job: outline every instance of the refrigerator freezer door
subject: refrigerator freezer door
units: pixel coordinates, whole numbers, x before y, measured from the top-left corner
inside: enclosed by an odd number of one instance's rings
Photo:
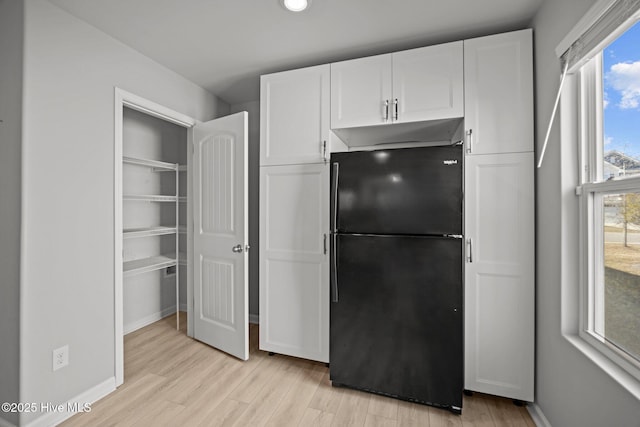
[[[463,374],[463,316],[462,239],[425,237],[353,235],[341,234],[336,237],[337,302],[331,302],[330,353],[330,378],[334,383],[443,407],[462,408]]]
[[[339,153],[332,154],[332,219],[336,217],[338,232],[353,233],[428,235],[462,234],[463,196],[463,155],[461,146],[438,146],[415,148]]]

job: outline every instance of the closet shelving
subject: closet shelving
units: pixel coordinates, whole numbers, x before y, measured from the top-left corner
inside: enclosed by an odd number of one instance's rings
[[[175,204],[175,219],[172,224],[162,225],[153,225],[123,229],[123,239],[136,239],[154,236],[175,235],[175,249],[170,252],[127,261],[123,261],[123,276],[127,277],[186,264],[186,256],[179,251],[180,246],[179,235],[186,232],[186,227],[179,224],[179,204],[186,202],[187,198],[179,195],[179,173],[187,170],[185,165],[149,159],[123,156],[123,163],[140,167],[149,168],[151,172],[164,173],[173,173],[175,177],[175,191],[174,195],[158,194],[123,194],[123,201],[128,202],[171,203]],[[176,267],[175,272],[176,306],[176,328],[179,329],[179,271]]]

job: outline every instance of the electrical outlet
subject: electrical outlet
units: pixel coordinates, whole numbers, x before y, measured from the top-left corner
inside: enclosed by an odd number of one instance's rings
[[[57,370],[68,365],[69,363],[69,351],[68,344],[64,346],[53,350],[52,355],[52,364],[53,372]]]

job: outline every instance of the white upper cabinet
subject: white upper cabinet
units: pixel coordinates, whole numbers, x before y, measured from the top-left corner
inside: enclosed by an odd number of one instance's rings
[[[318,66],[266,75],[261,76],[261,93],[260,97],[261,109],[261,136],[260,165],[275,165],[313,163],[322,163],[327,160],[330,153],[330,86],[330,65],[326,64]]]
[[[331,64],[331,128],[335,129],[379,125],[394,123],[405,123],[461,117],[463,113],[463,41],[450,43],[340,62]]]
[[[398,52],[392,54],[393,68],[393,82],[392,119],[396,122],[413,122],[427,120],[436,120],[463,116],[463,42],[457,42]]]
[[[465,119],[467,154],[485,154],[533,151],[533,96],[532,31],[528,29],[519,31],[477,38],[464,41]]]
[[[350,60],[331,64],[331,128],[338,128],[384,124],[390,121],[390,103],[392,96],[392,70],[391,54],[387,54]]]

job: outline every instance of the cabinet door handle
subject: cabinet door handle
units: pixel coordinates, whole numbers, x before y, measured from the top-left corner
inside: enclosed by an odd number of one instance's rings
[[[383,119],[384,121],[388,121],[389,117],[389,100],[385,100],[383,106],[382,113]]]
[[[323,247],[324,253],[326,256],[327,252],[327,235],[326,232],[323,236]]]
[[[322,156],[325,163],[327,162],[327,144],[326,140],[323,140],[322,147]]]
[[[469,237],[466,241],[467,245],[467,261],[468,263],[472,263],[473,261],[473,257],[472,250],[473,252],[472,245],[472,239],[470,238]]]
[[[466,132],[467,138],[466,154],[471,154],[472,152],[472,129],[470,129]]]
[[[396,97],[394,100],[394,121],[397,121],[399,116],[398,111],[398,100]]]

